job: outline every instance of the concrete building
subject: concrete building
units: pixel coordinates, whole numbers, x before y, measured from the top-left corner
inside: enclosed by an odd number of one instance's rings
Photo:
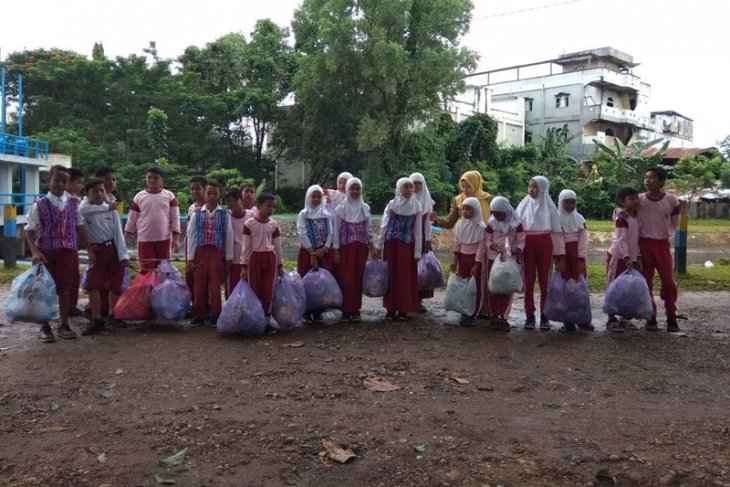
[[[476,113],[489,113],[504,103],[510,104],[516,101],[523,103],[525,133],[524,141],[529,142],[533,134],[544,135],[549,128],[561,128],[566,124],[570,134],[578,135],[571,143],[571,155],[579,159],[588,159],[596,152],[593,138],[612,145],[614,136],[627,144],[640,137],[647,141],[662,138],[671,140],[670,146],[692,146],[692,120],[672,111],[651,111],[649,106],[651,87],[631,72],[637,65],[632,56],[609,47],[561,55],[555,59],[497,69],[469,75],[466,90],[450,104],[449,112],[458,116]],[[500,141],[507,142],[509,138],[507,133]],[[514,120],[515,127],[520,120]]]

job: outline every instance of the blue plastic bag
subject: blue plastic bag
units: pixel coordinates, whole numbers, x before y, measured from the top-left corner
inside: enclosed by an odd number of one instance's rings
[[[548,319],[558,322],[573,324],[585,324],[590,323],[592,319],[592,315],[589,290],[585,277],[581,275],[578,281],[572,280],[565,281],[561,273],[557,272],[553,277],[548,292],[544,313]]]
[[[608,288],[604,299],[603,312],[609,315],[620,316],[626,319],[650,319],[653,314],[653,310],[649,288],[645,278],[638,270],[631,268],[625,271],[611,282]]]
[[[306,310],[306,297],[304,287],[301,279],[297,273],[295,271],[277,277],[274,291],[272,307],[272,314],[280,330],[286,330],[296,326]]]
[[[311,269],[303,278],[302,282],[305,290],[307,311],[323,310],[340,307],[342,303],[343,298],[341,290],[333,275],[328,271],[321,267]]]
[[[164,319],[178,320],[185,318],[191,302],[191,294],[189,288],[184,282],[175,280],[174,278],[169,278],[152,289],[150,300],[151,307],[157,316]]]
[[[58,308],[55,282],[46,267],[40,263],[33,266],[15,278],[12,283],[10,291],[5,303],[5,314],[8,320],[34,323],[47,324],[58,316]]]
[[[445,274],[438,259],[433,252],[430,251],[425,254],[423,254],[419,260],[417,268],[418,272],[418,285],[419,291],[430,291],[444,286],[445,282]]]
[[[182,278],[180,272],[167,260],[162,260],[159,264],[156,270],[158,274],[160,284],[164,282],[168,279],[171,279],[182,283]]]
[[[260,335],[264,333],[268,321],[264,313],[263,307],[259,299],[255,294],[249,284],[246,280],[240,280],[229,297],[224,304],[220,315],[217,321],[217,331],[225,333],[240,333],[246,335]]]
[[[363,276],[362,285],[362,291],[365,296],[376,298],[375,297],[384,297],[388,289],[388,265],[386,261],[378,259],[379,260],[371,260],[366,263]]]

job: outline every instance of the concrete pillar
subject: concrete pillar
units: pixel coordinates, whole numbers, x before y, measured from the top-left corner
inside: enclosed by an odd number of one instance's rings
[[[25,183],[24,192],[29,195],[33,195],[34,196],[27,197],[25,201],[22,202],[26,205],[30,205],[33,201],[36,195],[40,193],[40,179],[39,168],[34,166],[26,166],[25,171]]]
[[[12,184],[13,180],[12,175],[12,165],[5,163],[0,163],[0,193],[12,193]],[[9,196],[0,196],[0,205],[11,203]]]

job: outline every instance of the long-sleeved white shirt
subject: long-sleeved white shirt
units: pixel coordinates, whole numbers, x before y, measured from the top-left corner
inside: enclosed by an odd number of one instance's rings
[[[195,257],[195,251],[197,247],[196,223],[198,218],[201,214],[206,213],[208,218],[214,217],[216,211],[222,208],[219,206],[211,212],[205,205],[203,208],[193,213],[189,221],[186,233],[187,247],[187,259],[192,261]],[[223,238],[223,245],[225,256],[225,260],[229,261],[233,261],[233,248],[234,244],[233,235],[233,230],[231,220],[227,210],[224,211],[225,217],[225,226]]]
[[[25,231],[35,231],[40,224],[40,217],[38,213],[38,208],[36,203],[33,203],[28,212],[26,218],[27,223],[25,227]],[[49,192],[46,196],[54,206],[60,210],[63,210],[69,197],[65,194],[63,196],[59,197]],[[79,207],[76,213],[77,220],[76,227],[84,225],[84,221]]]

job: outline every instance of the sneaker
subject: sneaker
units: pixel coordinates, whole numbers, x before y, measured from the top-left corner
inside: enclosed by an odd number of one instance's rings
[[[524,328],[530,330],[531,330],[535,329],[535,324],[536,322],[534,313],[530,313],[526,315],[526,320],[524,324]]]
[[[100,332],[105,330],[105,321],[102,319],[93,319],[81,333],[82,336],[89,336]]]
[[[322,313],[316,313],[318,314],[314,314],[312,320],[314,324],[322,324],[324,323],[324,319],[323,318]]]
[[[77,306],[72,308],[69,311],[69,316],[72,317],[80,317],[84,316],[84,310]]]
[[[595,331],[595,328],[593,324],[591,323],[581,323],[583,324],[578,324],[578,328],[585,331],[591,331],[589,332]]]
[[[680,327],[678,326],[677,319],[676,317],[669,317],[666,321],[667,328],[667,332],[672,333],[677,333],[681,331]]]
[[[355,322],[361,322],[362,320],[361,313],[360,311],[356,311],[356,312],[350,314],[350,321]]]
[[[549,321],[545,315],[541,314],[539,329],[542,331],[547,331],[551,330],[551,326]]]
[[[52,329],[50,325],[46,324],[41,327],[39,335],[40,341],[44,343],[49,343],[55,341],[55,336]]]
[[[492,319],[490,320],[489,321],[489,329],[492,330],[496,331],[500,330],[501,322],[501,320],[497,319]]]
[[[563,325],[563,329],[566,331],[573,332],[577,330],[576,325],[572,323],[566,323]]]
[[[68,324],[64,324],[66,325],[61,325],[57,330],[56,332],[58,336],[64,339],[76,339],[77,337],[76,333],[70,328]]]
[[[647,331],[654,332],[658,332],[659,328],[657,322],[656,317],[651,317],[648,321],[647,319],[644,329]]]
[[[199,318],[199,317],[193,319],[190,324],[192,326],[200,326],[204,324],[205,320],[203,318]]]
[[[387,312],[385,316],[385,320],[390,321],[394,321],[396,318],[396,312]]]
[[[352,316],[351,313],[345,313],[343,312],[340,319],[341,322],[348,322],[352,320]]]
[[[399,321],[408,321],[409,319],[409,318],[408,314],[401,312],[397,312],[395,319]]]
[[[270,324],[267,324],[265,329],[265,333],[266,335],[270,335],[277,334],[278,332],[278,330]]]
[[[474,318],[470,316],[464,315],[463,314],[460,320],[459,325],[463,327],[472,327],[474,323]]]
[[[127,328],[127,326],[126,322],[116,319],[113,315],[109,315],[107,319],[107,325],[111,328]]]
[[[504,319],[500,320],[499,321],[499,331],[504,332],[510,332],[511,327],[508,321]]]

